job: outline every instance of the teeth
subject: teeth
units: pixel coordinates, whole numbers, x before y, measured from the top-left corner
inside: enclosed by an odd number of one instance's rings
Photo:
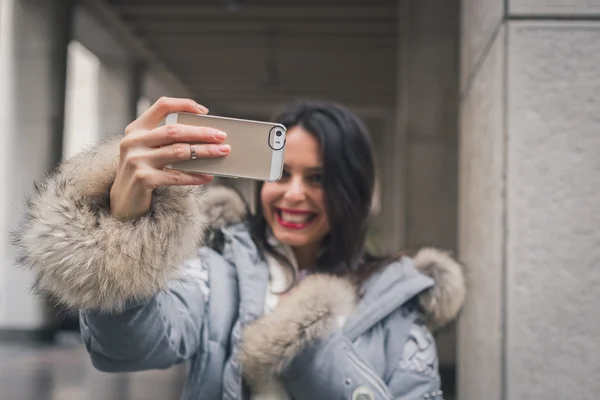
[[[283,212],[281,212],[281,216],[284,221],[292,223],[304,223],[309,221],[310,215],[308,214],[294,214]]]

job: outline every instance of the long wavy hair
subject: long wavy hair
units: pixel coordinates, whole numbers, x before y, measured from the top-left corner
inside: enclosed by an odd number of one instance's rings
[[[370,253],[365,249],[367,233],[369,228],[376,176],[372,144],[368,130],[359,118],[346,107],[334,103],[315,101],[293,103],[274,119],[289,129],[296,126],[300,126],[315,137],[320,144],[322,165],[322,183],[325,201],[325,207],[330,229],[322,244],[322,248],[313,271],[351,277],[360,283],[382,266],[397,258],[397,256],[377,256]],[[268,227],[262,211],[261,200],[262,183],[259,183],[255,192],[256,209],[250,220],[250,229],[254,240],[263,252],[267,252],[290,266],[289,262],[270,245],[267,240]]]

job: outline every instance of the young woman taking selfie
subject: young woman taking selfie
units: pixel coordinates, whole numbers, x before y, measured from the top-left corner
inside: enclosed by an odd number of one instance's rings
[[[461,267],[444,252],[424,248],[412,258],[404,256],[377,257],[366,250],[365,243],[370,221],[375,178],[373,154],[368,133],[355,115],[340,105],[316,102],[291,105],[275,120],[288,128],[282,180],[262,183],[257,191],[255,212],[251,214],[237,193],[222,186],[208,185],[212,177],[163,169],[167,164],[192,158],[190,143],[207,143],[195,146],[196,157],[226,157],[230,152],[245,151],[222,145],[225,136],[214,129],[176,124],[157,127],[170,112],[207,113],[206,109],[190,100],[163,98],[127,127],[124,137],[114,137],[62,164],[40,187],[28,203],[26,221],[16,238],[24,263],[37,273],[36,289],[80,314],[81,336],[96,369],[113,372],[168,368],[190,360],[190,369],[182,399],[293,399],[297,400],[442,399],[435,342],[430,332],[452,321],[461,308],[466,293]]]

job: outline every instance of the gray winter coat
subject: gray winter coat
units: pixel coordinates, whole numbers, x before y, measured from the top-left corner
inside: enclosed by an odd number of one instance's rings
[[[63,164],[39,189],[28,204],[27,219],[17,237],[23,263],[37,272],[37,289],[80,313],[82,337],[94,365],[102,371],[112,372],[167,368],[189,360],[191,367],[182,399],[249,399],[249,391],[256,391],[275,377],[294,400],[442,399],[437,356],[431,331],[454,319],[464,300],[464,281],[460,266],[446,254],[433,249],[423,249],[412,259],[405,257],[376,273],[359,289],[344,279],[315,273],[301,282],[271,314],[262,316],[269,275],[267,265],[243,224],[244,203],[233,191],[218,186],[207,191],[197,188],[159,188],[155,193],[151,213],[132,222],[120,222],[109,216],[108,193],[116,172],[118,144],[117,137]],[[217,249],[201,245],[209,226],[222,234],[223,244]],[[335,322],[345,318],[342,328]]]

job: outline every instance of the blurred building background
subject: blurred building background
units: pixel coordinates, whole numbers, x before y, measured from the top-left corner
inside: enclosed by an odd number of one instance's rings
[[[111,132],[119,132],[160,96],[191,97],[210,108],[212,114],[267,120],[286,102],[299,98],[320,98],[342,102],[357,112],[370,127],[376,147],[380,181],[381,211],[372,232],[374,241],[385,251],[436,245],[456,253],[467,265],[469,298],[459,323],[437,335],[446,392],[462,400],[597,399],[600,395],[600,326],[595,315],[600,299],[600,29],[600,0],[205,0],[0,0],[0,399],[177,399],[185,369],[135,374],[107,375],[92,370],[79,344],[59,335],[69,322],[29,292],[33,276],[16,266],[7,231],[20,223],[23,196],[56,164]],[[234,183],[248,195],[250,185],[242,181]]]

